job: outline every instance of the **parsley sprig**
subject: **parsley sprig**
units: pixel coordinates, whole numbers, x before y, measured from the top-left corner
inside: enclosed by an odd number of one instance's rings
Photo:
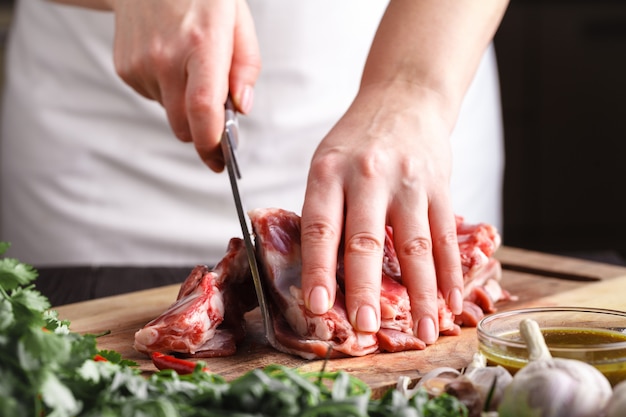
[[[124,360],[118,352],[97,350],[96,335],[72,333],[69,322],[58,319],[57,312],[50,310],[50,301],[33,287],[38,274],[34,268],[13,258],[1,257],[0,262],[0,416],[97,417],[129,417],[133,416],[192,417],[232,416],[243,417],[281,416],[328,417],[336,416],[381,417],[395,416],[438,417],[467,416],[467,409],[456,398],[446,395],[430,399],[424,390],[409,399],[393,389],[379,400],[373,400],[367,384],[343,372],[325,372],[303,373],[279,365],[253,370],[229,383],[218,374],[202,371],[207,365],[199,361],[194,373],[181,376],[171,370],[159,371],[147,377],[141,374],[134,362]],[[10,246],[0,241],[0,258]]]
[[[52,415],[65,416],[76,415],[82,407],[64,380],[68,372],[72,372],[85,361],[97,353],[95,337],[70,333],[68,322],[59,320],[55,311],[51,311],[48,299],[35,289],[33,283],[38,275],[34,268],[13,258],[3,257],[0,261],[0,396],[5,401],[0,401],[0,415],[24,416],[29,415]],[[4,254],[9,247],[9,243],[0,243],[0,255]]]

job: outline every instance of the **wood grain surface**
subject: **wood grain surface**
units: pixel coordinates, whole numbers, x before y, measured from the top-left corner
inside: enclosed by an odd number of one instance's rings
[[[500,249],[496,255],[504,265],[502,286],[516,296],[517,300],[499,304],[497,309],[504,310],[523,306],[554,305],[571,305],[605,307],[626,310],[626,268],[505,247]],[[175,300],[179,285],[175,285],[56,307],[60,317],[71,321],[71,329],[76,332],[96,334],[111,332],[98,339],[98,348],[118,351],[127,359],[135,360],[146,373],[156,371],[148,357],[135,351],[132,346],[135,332],[164,311]],[[369,384],[376,396],[395,385],[399,376],[408,376],[415,380],[436,367],[445,366],[461,369],[469,363],[477,349],[476,328],[463,328],[461,335],[441,337],[435,344],[421,351],[376,354],[360,357],[330,360],[326,365],[326,370],[345,370]],[[231,380],[251,370],[275,363],[310,371],[321,370],[324,365],[322,360],[310,361],[278,352],[266,344],[262,331],[262,324],[258,309],[247,314],[248,334],[235,355],[230,357],[205,359],[210,369]]]

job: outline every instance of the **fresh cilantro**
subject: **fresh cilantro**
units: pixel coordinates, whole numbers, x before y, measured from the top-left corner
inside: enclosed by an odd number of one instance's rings
[[[3,297],[0,300],[0,332],[4,333],[8,329],[12,326],[15,321],[15,317],[12,305],[10,301]]]
[[[17,288],[17,287],[26,285],[35,280],[38,274],[32,266],[20,262],[16,259],[12,258],[4,258],[0,260],[0,285],[6,290],[11,290]]]
[[[4,254],[9,248],[11,246],[9,242],[0,241],[0,255],[4,255]]]
[[[123,359],[120,353],[115,351],[107,350],[101,350],[97,353],[103,358],[110,362],[121,365],[126,366],[135,367],[139,365],[135,362],[130,360]]]

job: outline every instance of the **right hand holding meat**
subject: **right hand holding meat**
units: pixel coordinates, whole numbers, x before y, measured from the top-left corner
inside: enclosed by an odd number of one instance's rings
[[[116,23],[114,55],[116,69],[121,78],[143,96],[158,101],[165,109],[174,134],[182,141],[193,142],[202,160],[212,169],[219,172],[225,167],[219,145],[224,121],[224,105],[230,88],[236,106],[240,112],[247,113],[252,103],[252,89],[260,71],[260,56],[253,21],[245,0],[220,0],[204,1],[182,0],[112,0]]]

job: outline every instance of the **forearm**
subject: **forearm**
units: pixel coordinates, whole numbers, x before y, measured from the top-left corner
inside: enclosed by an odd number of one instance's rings
[[[455,119],[464,95],[474,75],[483,53],[493,37],[508,4],[508,0],[391,0],[377,32],[365,68],[362,81],[362,90],[373,84],[382,85],[398,85],[404,92],[429,90],[443,101],[444,107],[450,111],[450,118]]]
[[[114,0],[47,0],[55,3],[76,6],[97,10],[104,10],[108,11],[112,10],[112,4]]]

